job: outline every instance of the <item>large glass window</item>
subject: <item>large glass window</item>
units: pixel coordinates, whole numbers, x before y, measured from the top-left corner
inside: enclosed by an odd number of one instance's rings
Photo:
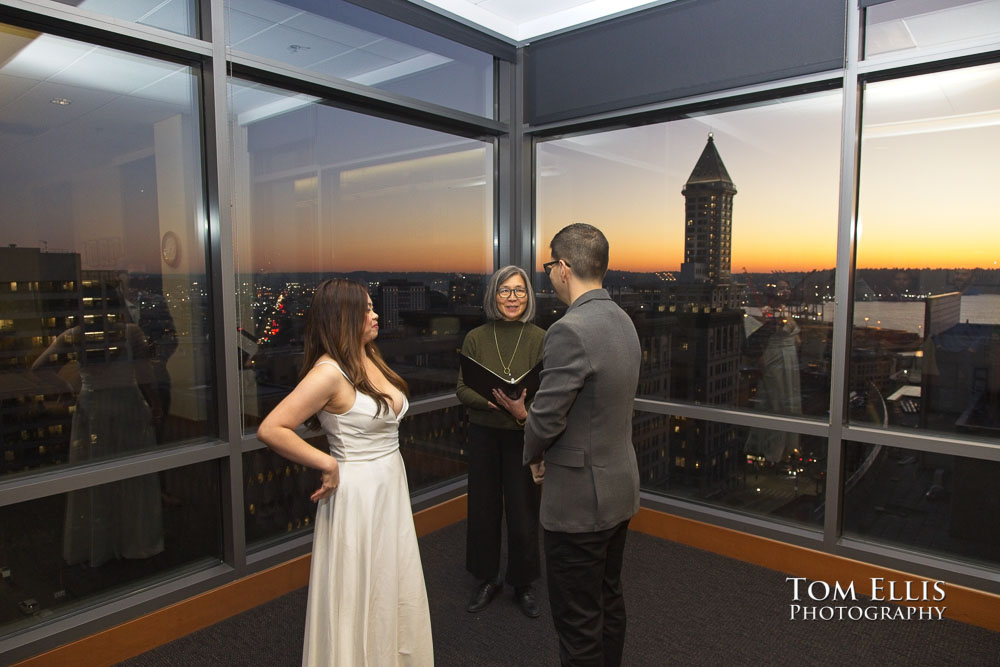
[[[226,0],[227,44],[236,50],[324,74],[486,117],[493,117],[493,59],[490,55],[408,25],[343,0],[312,2],[299,0]]]
[[[993,568],[1000,568],[1000,493],[996,482],[1000,473],[1000,462],[943,454],[852,442],[845,448],[844,502],[844,534],[869,540],[984,564]]]
[[[753,428],[676,416],[637,411],[633,419],[633,441],[635,445],[642,489],[746,514],[766,516],[780,521],[822,526],[825,510],[825,479],[827,444],[823,438],[760,428]]]
[[[7,475],[60,464],[88,462],[126,455],[216,432],[214,385],[209,379],[212,350],[205,257],[205,221],[196,71],[192,68],[20,29],[0,27],[0,47],[6,56],[0,71],[0,376],[0,474]]]
[[[266,448],[243,454],[244,490],[244,516],[247,544],[257,543],[279,536],[285,536],[310,530],[314,522],[317,505],[310,501],[310,495],[320,487],[320,471],[289,462]],[[310,444],[325,450],[327,446],[324,436],[316,436],[309,439]]]
[[[849,386],[853,422],[900,428],[922,428],[996,438],[1000,430],[1000,246],[995,183],[1000,182],[1000,162],[993,147],[1000,145],[1000,65],[992,64],[865,85],[864,93],[853,333]]]
[[[163,29],[189,36],[199,36],[198,13],[198,0],[52,0],[61,4],[68,5],[149,26]]]
[[[78,611],[98,601],[105,602],[180,573],[184,569],[217,563],[222,557],[220,475],[218,462],[213,461],[122,480],[0,508],[0,635],[21,631],[59,615]]]
[[[350,277],[367,285],[380,321],[378,344],[386,360],[410,384],[411,398],[454,392],[463,334],[482,322],[483,284],[493,268],[493,145],[330,107],[310,98],[234,81],[232,87],[235,110],[236,222],[244,417],[246,428],[252,428],[297,383],[305,318],[315,285],[332,276]]]
[[[544,142],[537,146],[537,269],[540,323],[544,326],[563,311],[540,267],[549,257],[549,241],[560,228],[572,222],[588,222],[602,229],[611,244],[610,269],[604,284],[613,297],[634,319],[644,354],[638,395],[789,415],[825,416],[829,405],[841,104],[841,93],[829,92],[672,122]]]
[[[865,57],[886,53],[911,53],[935,47],[995,40],[1000,36],[1000,0],[896,0],[866,8],[865,13]]]

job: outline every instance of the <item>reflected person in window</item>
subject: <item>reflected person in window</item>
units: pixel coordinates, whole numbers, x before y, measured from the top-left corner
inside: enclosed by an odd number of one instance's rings
[[[378,334],[378,320],[365,286],[352,280],[330,279],[317,286],[307,318],[303,365],[299,383],[259,426],[258,438],[286,459],[320,470],[322,485],[310,497],[319,504],[316,516],[302,665],[433,665],[430,616],[404,465],[399,450],[398,426],[408,407],[406,382],[386,365],[374,342]],[[294,431],[301,423],[322,428],[328,439],[329,453],[312,447]]]
[[[130,321],[119,281],[96,281],[85,282],[77,324],[60,334],[32,365],[33,372],[48,367],[61,367],[59,375],[78,390],[72,421],[68,460],[71,464],[122,457],[156,447],[154,428],[162,416],[148,353],[148,342],[139,327]],[[69,492],[67,497],[63,541],[63,557],[69,565],[82,563],[95,568],[115,558],[144,559],[161,553],[164,547],[160,481],[154,473]]]
[[[530,472],[522,463],[524,420],[527,416],[526,391],[516,400],[501,404],[506,397],[498,393],[492,401],[465,384],[460,370],[456,394],[468,410],[468,504],[466,568],[480,581],[466,609],[472,613],[482,611],[502,588],[499,578],[501,543],[501,522],[506,511],[507,533],[507,567],[504,579],[514,589],[515,599],[523,613],[533,618],[541,614],[531,585],[540,575],[538,530],[539,488],[533,483]],[[484,299],[484,309],[488,322],[470,331],[464,339],[462,353],[504,379],[518,378],[536,366],[541,359],[544,331],[530,322],[536,313],[534,296],[526,272],[515,266],[506,266],[494,273],[489,282]]]

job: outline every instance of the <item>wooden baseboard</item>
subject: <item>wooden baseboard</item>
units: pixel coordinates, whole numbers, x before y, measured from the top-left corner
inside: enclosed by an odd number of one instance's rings
[[[112,665],[184,636],[307,585],[309,576],[309,556],[305,555],[169,606],[120,625],[70,643],[16,664],[16,667],[89,667]]]
[[[914,591],[922,590],[923,581],[933,586],[933,580],[884,567],[684,518],[645,508],[641,508],[630,524],[630,529],[792,575],[829,583],[840,582],[842,586],[855,581],[855,591],[860,595],[872,596],[872,579],[880,577],[886,582],[897,582],[897,590],[901,590],[910,581]],[[912,604],[921,607],[934,605],[947,607],[943,616],[1000,633],[1000,596],[991,593],[949,583],[944,583],[945,599],[941,602]],[[886,597],[884,585],[881,596]]]
[[[305,555],[96,634],[65,645],[18,663],[13,667],[89,667],[112,665],[308,585],[310,555]],[[926,581],[921,577],[721,527],[642,508],[630,524],[630,529],[797,576],[830,582],[855,582],[858,594],[871,595],[870,582],[872,577],[882,577],[887,581]],[[1000,596],[946,583],[946,617],[1000,632]],[[464,519],[467,514],[466,496],[463,495],[414,514],[417,535],[425,535]]]
[[[305,555],[297,558],[96,634],[62,646],[19,663],[14,667],[91,667],[114,664],[179,638],[298,589],[308,584],[311,556]],[[466,496],[463,495],[413,514],[418,536],[423,536],[461,520],[466,517]]]
[[[467,493],[457,497],[415,513],[414,520],[418,538],[467,518]]]

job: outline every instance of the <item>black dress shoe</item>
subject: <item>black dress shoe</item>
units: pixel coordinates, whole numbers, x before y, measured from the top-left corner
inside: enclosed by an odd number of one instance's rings
[[[541,613],[534,595],[533,590],[530,586],[518,588],[515,593],[515,599],[519,607],[524,614],[531,618],[537,618]]]
[[[476,613],[481,611],[487,607],[495,595],[499,592],[500,588],[498,584],[488,581],[481,584],[474,594],[467,607],[467,611],[471,613]]]

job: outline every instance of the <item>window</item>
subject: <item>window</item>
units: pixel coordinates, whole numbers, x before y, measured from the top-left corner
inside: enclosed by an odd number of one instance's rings
[[[1000,64],[991,64],[865,85],[859,196],[859,220],[852,351],[849,383],[852,422],[895,428],[916,428],[996,438],[1000,405],[1000,334],[1000,270],[997,265],[995,184],[1000,177],[1000,162],[986,147],[1000,143]],[[976,368],[988,369],[977,384]]]
[[[198,37],[200,32],[197,18],[199,9],[199,0],[130,0],[126,2],[119,0],[52,0],[59,3],[152,27],[159,28],[184,35]]]
[[[53,466],[107,460],[216,433],[214,382],[209,381],[213,347],[205,255],[205,223],[197,71],[192,68],[26,30],[0,27],[0,43],[10,56],[0,71],[15,97],[4,96],[4,127],[21,129],[5,132],[0,157],[0,218],[6,222],[0,256],[0,284],[38,285],[38,289],[0,293],[0,308],[13,323],[0,331],[0,446],[4,451],[0,474],[7,475]]]
[[[232,49],[309,70],[482,116],[493,117],[493,58],[489,55],[402,23],[343,0],[304,3],[293,0],[226,0],[227,40]],[[311,11],[299,8],[307,3]]]
[[[21,503],[0,507],[2,571],[3,579],[0,596],[6,611],[0,618],[0,629],[4,634],[18,632],[52,620],[56,616],[77,612],[175,576],[188,568],[217,564],[222,557],[220,475],[218,462],[212,461],[130,478]]]
[[[868,7],[865,11],[865,57],[889,53],[909,53],[923,51],[934,47],[979,42],[987,43],[1000,37],[1000,0],[897,0]]]
[[[996,567],[1000,566],[1000,496],[997,492],[996,479],[1000,472],[1000,462],[952,455],[851,442],[845,448],[845,462],[843,514],[845,535],[919,550],[924,552]]]
[[[827,445],[825,439],[791,433],[647,413],[636,413],[633,433],[643,490],[752,515],[760,515],[785,522],[822,526],[824,511],[825,474]]]
[[[493,269],[493,145],[334,108],[311,98],[234,80],[237,187],[236,235],[242,390],[245,429],[253,429],[298,381],[306,316],[315,286],[328,277],[348,277],[366,285],[381,324],[377,344],[388,364],[408,382],[412,399],[455,392],[460,347],[465,333],[482,322],[483,289]],[[403,423],[401,445],[411,479],[411,491],[459,474],[465,469],[460,452],[462,410],[449,409],[412,417]]]
[[[547,259],[549,239],[567,223],[582,221],[601,227],[611,243],[611,265],[604,286],[633,319],[645,347],[654,339],[671,350],[670,363],[643,363],[643,378],[662,390],[644,397],[686,401],[788,415],[825,416],[829,408],[830,362],[834,306],[832,289],[835,263],[841,93],[829,92],[777,101],[773,104],[621,130],[549,141],[537,146],[537,262]],[[543,273],[539,272],[543,326],[563,312]],[[732,342],[708,349],[715,338]],[[698,213],[684,217],[697,200]]]

